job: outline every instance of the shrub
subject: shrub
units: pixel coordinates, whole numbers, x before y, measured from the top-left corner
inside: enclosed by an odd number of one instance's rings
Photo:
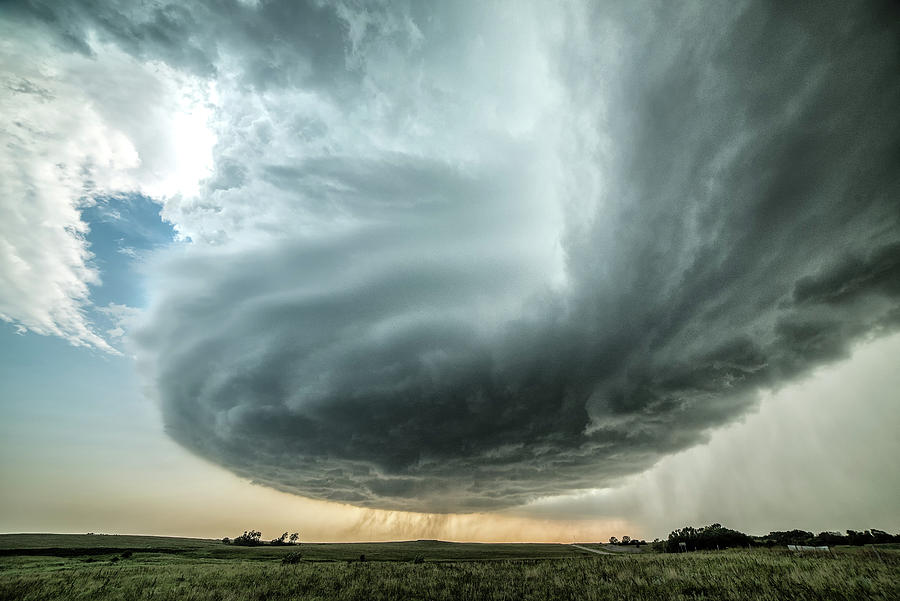
[[[424,562],[424,558],[421,554],[414,556],[413,563],[416,564],[421,564]]]
[[[750,545],[752,541],[751,537],[741,532],[726,528],[718,523],[699,528],[687,527],[671,532],[668,537],[666,548],[667,552],[678,552],[681,548],[679,543],[685,543],[686,549],[690,551],[699,550],[705,550],[734,547],[741,547]]]
[[[302,558],[302,553],[295,551],[293,551],[288,553],[282,557],[281,563],[285,565],[290,564],[296,564],[301,562]]]
[[[276,546],[289,544],[286,542],[288,537],[288,532],[284,532],[281,536],[270,541],[270,545],[274,545]]]
[[[237,537],[233,540],[233,544],[241,546],[257,546],[261,544],[260,539],[261,535],[261,531],[249,530],[251,531],[246,531],[241,535]]]
[[[128,559],[132,557],[132,551],[128,550],[127,550],[121,554],[121,558],[124,559]]]

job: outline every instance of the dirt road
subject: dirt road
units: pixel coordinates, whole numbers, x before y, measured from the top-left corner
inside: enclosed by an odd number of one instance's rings
[[[579,545],[573,543],[571,546],[582,550],[598,554],[607,555],[613,555],[615,554],[606,551],[595,549],[590,548]]]

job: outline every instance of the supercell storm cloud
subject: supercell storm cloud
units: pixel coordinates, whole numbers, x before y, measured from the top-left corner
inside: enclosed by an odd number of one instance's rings
[[[196,194],[167,198],[162,214],[189,243],[167,254],[150,273],[152,306],[133,343],[172,437],[186,448],[243,476],[290,493],[372,507],[447,512],[509,507],[540,497],[605,486],[703,440],[708,432],[753,410],[760,390],[774,388],[848,353],[851,343],[894,330],[900,321],[900,60],[897,14],[888,2],[617,3],[325,4],[210,2],[143,7],[36,4],[13,11],[17,20],[48,30],[68,53],[91,55],[106,47],[212,85],[213,168]]]

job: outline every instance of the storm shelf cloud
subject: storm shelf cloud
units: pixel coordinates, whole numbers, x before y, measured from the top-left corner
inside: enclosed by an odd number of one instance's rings
[[[184,243],[158,256],[148,280],[152,303],[130,341],[172,437],[184,447],[244,477],[284,491],[368,507],[438,512],[481,511],[521,505],[535,499],[608,486],[700,441],[754,408],[760,395],[845,356],[855,342],[894,331],[900,323],[900,20],[887,2],[612,3],[396,3],[371,5],[261,1],[119,6],[114,2],[29,3],[4,9],[6,17],[47,35],[61,51],[101,61],[108,49],[211,84],[212,167],[194,194],[166,194],[158,201]]]

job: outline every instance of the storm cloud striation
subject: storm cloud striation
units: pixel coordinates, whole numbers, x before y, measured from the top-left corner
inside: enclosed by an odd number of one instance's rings
[[[886,4],[839,2],[789,8],[781,3],[580,5],[335,7],[266,3],[158,8],[144,15],[69,6],[59,43],[83,53],[93,38],[217,83],[215,169],[197,197],[167,198],[163,213],[192,244],[169,254],[155,270],[153,307],[134,342],[162,408],[168,433],[183,446],[243,476],[284,491],[371,507],[447,512],[509,507],[540,497],[604,486],[702,440],[710,430],[753,409],[758,394],[846,355],[852,342],[893,330],[900,321],[900,93],[897,17]],[[18,15],[51,27],[65,18],[45,8]]]

